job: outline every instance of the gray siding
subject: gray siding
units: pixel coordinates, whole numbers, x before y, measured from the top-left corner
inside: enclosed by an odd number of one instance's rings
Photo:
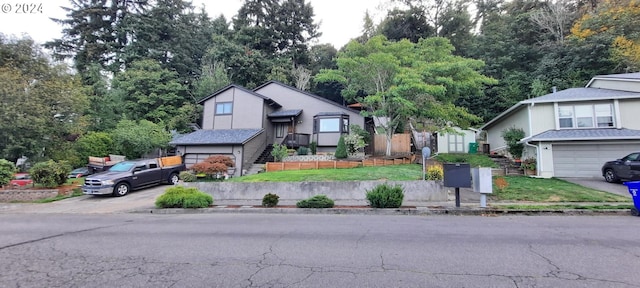
[[[242,170],[248,170],[250,167],[264,150],[266,147],[267,141],[266,143],[267,137],[266,133],[262,133],[245,143],[243,151],[242,168],[243,169],[238,172],[242,172]]]
[[[265,116],[264,112],[264,99],[260,98],[256,96],[236,88],[231,88],[223,92],[208,100],[204,103],[203,122],[202,129],[232,129],[255,128],[263,128]],[[233,104],[231,115],[215,115],[215,111],[216,103],[229,102]]]
[[[640,99],[620,99],[619,102],[619,111],[620,115],[621,127],[631,129],[640,130],[640,122],[638,116],[638,111],[640,111]]]
[[[328,103],[324,101],[280,85],[276,83],[272,83],[259,89],[256,92],[272,99],[282,106],[281,110],[296,109],[304,109],[298,120],[303,122],[296,125],[296,133],[309,134],[313,134],[313,117],[322,112],[343,112],[349,115],[350,124],[356,124],[364,129],[364,117],[357,112],[343,108],[336,104]],[[337,139],[334,145],[337,144]]]
[[[498,151],[506,149],[506,143],[502,137],[502,131],[506,129],[511,127],[522,128],[525,132],[525,137],[530,136],[529,132],[528,117],[528,111],[526,106],[522,106],[521,108],[509,115],[503,118],[498,122],[494,123],[491,127],[487,129],[487,140],[490,145],[491,151]]]

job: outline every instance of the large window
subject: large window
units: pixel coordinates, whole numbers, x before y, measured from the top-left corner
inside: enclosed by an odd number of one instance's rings
[[[340,118],[326,118],[324,119],[319,119],[319,132],[340,132]]]
[[[314,117],[314,133],[349,133],[349,116],[342,114],[337,114],[335,115],[320,115]]]
[[[614,125],[612,106],[611,104],[596,104],[594,105],[585,105],[563,106],[558,106],[558,119],[560,128],[592,128],[596,127],[600,128],[613,127]]]
[[[222,102],[220,103],[216,103],[216,109],[215,114],[218,115],[230,114],[232,113],[233,103],[231,102]]]

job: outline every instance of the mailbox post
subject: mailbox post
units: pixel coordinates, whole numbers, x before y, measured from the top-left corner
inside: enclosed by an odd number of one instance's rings
[[[423,173],[423,180],[426,180],[426,159],[428,159],[430,157],[431,153],[431,149],[428,147],[423,147],[422,150],[422,155]]]
[[[486,208],[486,195],[492,193],[492,177],[491,168],[472,168],[473,191],[476,192],[481,193],[480,202],[480,207]]]
[[[460,187],[471,187],[471,173],[469,164],[457,163],[448,163],[443,165],[444,183],[445,187],[455,187],[455,195],[456,207],[460,207]]]

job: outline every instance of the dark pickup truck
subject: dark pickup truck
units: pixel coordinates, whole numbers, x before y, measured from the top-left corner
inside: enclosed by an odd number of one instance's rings
[[[185,167],[180,156],[166,157],[151,159],[134,160],[119,162],[106,171],[92,175],[86,178],[82,190],[84,194],[93,195],[107,195],[111,194],[118,197],[123,196],[133,190],[161,184],[163,183],[172,184],[178,183],[179,179],[179,173],[185,170]]]

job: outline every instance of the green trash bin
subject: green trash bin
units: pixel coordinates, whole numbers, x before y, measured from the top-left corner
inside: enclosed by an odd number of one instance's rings
[[[469,154],[477,154],[478,148],[478,143],[472,142],[470,143],[469,144]]]

